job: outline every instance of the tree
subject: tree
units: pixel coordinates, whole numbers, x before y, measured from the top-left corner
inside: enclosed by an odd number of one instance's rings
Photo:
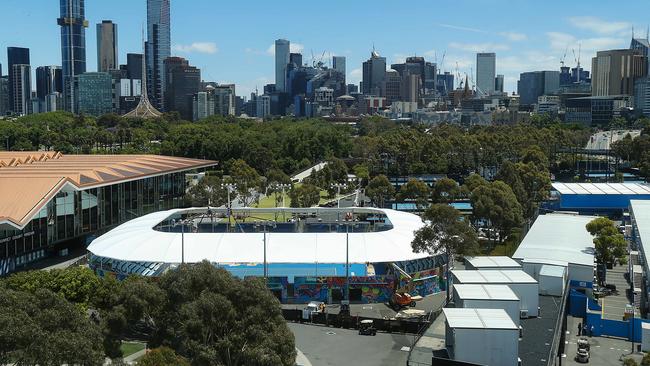
[[[402,185],[398,194],[397,195],[397,199],[401,201],[414,201],[418,210],[424,209],[428,204],[428,199],[430,195],[430,189],[425,183],[420,180],[414,179],[410,179],[406,184]]]
[[[478,253],[478,240],[476,231],[463,219],[460,212],[447,204],[433,204],[424,212],[423,217],[426,225],[422,228],[416,231],[412,246],[415,252],[425,252],[433,254],[438,253],[442,250],[447,254],[448,266],[448,270],[456,255],[473,255]],[[449,274],[447,274],[447,289],[449,289]],[[449,291],[447,291],[447,298],[449,301]]]
[[[259,193],[258,192],[261,188],[261,180],[260,176],[256,170],[248,165],[244,160],[238,159],[233,162],[230,167],[230,182],[235,184],[236,188],[236,192],[239,199],[244,207],[249,207]]]
[[[241,280],[233,277],[225,270],[215,268],[210,262],[205,261],[195,265],[181,265],[177,270],[168,272],[160,278],[159,285],[166,295],[162,310],[156,322],[159,326],[152,343],[155,347],[162,344],[169,346],[179,354],[188,358],[195,365],[294,365],[296,354],[294,337],[286,324],[278,301],[268,290],[264,281],[259,278]]]
[[[305,183],[299,186],[294,186],[289,193],[291,201],[291,207],[303,207],[305,208],[314,206],[318,204],[320,200],[320,192],[319,188],[314,185],[307,183]]]
[[[538,169],[543,170],[548,170],[549,164],[549,159],[539,146],[535,145],[524,150],[522,157],[522,162],[525,164],[531,163],[535,165]]]
[[[171,348],[165,347],[161,347],[148,351],[143,357],[138,360],[137,365],[140,366],[190,366],[190,363],[184,358],[176,354]]]
[[[67,300],[78,305],[83,309],[87,309],[99,285],[100,281],[93,271],[87,268],[79,266],[62,269],[56,269],[48,271],[42,271],[38,270],[34,271],[20,272],[14,274],[4,280],[5,286],[9,289],[34,293],[40,290],[46,289],[60,295]]]
[[[388,178],[384,175],[378,175],[371,180],[366,188],[365,193],[377,207],[383,208],[385,205],[385,201],[393,198],[395,193],[395,188],[390,182]]]
[[[188,204],[194,207],[204,207],[209,206],[218,207],[227,203],[227,198],[228,196],[226,188],[223,187],[223,181],[221,178],[214,176],[206,175],[195,185],[190,188],[187,192],[185,198]]]
[[[499,241],[502,242],[510,231],[521,224],[523,220],[523,215],[522,208],[512,190],[507,184],[501,181],[497,181],[477,187],[472,193],[471,200],[475,220],[485,220],[494,228],[499,232]]]
[[[101,342],[101,333],[99,327],[88,319],[82,310],[62,297],[48,290],[40,289],[33,293],[11,290],[0,291],[0,364],[35,365],[51,366],[64,364],[95,365],[103,365],[104,355]]]
[[[273,168],[269,170],[266,177],[267,189],[266,188],[267,195],[271,194],[275,194],[275,202],[276,208],[283,200],[283,196],[278,194],[285,191],[287,186],[291,187],[292,183],[291,178],[281,170]],[[281,184],[285,186],[285,189],[281,188]]]
[[[442,178],[436,182],[432,191],[432,201],[438,203],[446,203],[453,202],[460,193],[460,187],[456,181],[452,179],[448,178]]]
[[[469,197],[474,190],[480,186],[484,186],[490,184],[483,178],[477,174],[472,174],[466,178],[462,187],[461,190],[463,194]]]
[[[363,164],[358,164],[353,167],[353,169],[354,173],[358,179],[359,181],[360,186],[365,186],[369,183],[370,175],[369,169],[367,165]]]
[[[596,257],[599,263],[611,263],[616,259],[621,259],[625,257],[626,253],[626,243],[623,235],[618,230],[614,222],[606,217],[600,217],[593,220],[586,225],[586,230],[594,237],[593,241],[595,245]]]

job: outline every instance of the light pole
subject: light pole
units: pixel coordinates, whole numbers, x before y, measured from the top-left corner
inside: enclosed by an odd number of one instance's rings
[[[231,191],[233,191],[236,189],[236,185],[231,183],[222,183],[221,185],[222,189],[226,189],[227,193],[227,202],[226,206],[228,219],[228,224],[230,227],[232,210],[231,195]]]
[[[346,263],[345,265],[346,279],[344,296],[344,300],[349,301],[349,230],[350,226],[354,224],[353,218],[345,218],[343,222],[339,225],[344,225],[346,228]]]
[[[347,183],[335,183],[331,185],[331,188],[336,188],[337,190],[337,194],[336,198],[337,202],[337,208],[340,208],[340,194],[341,188],[345,188],[347,187]]]
[[[276,227],[276,223],[273,221],[264,221],[259,223],[258,222],[257,226],[262,226],[263,232],[263,273],[265,281],[266,282],[268,278],[268,274],[267,251],[267,227],[271,227],[272,228]]]
[[[191,226],[193,225],[193,221],[190,219],[182,219],[182,218],[178,220],[172,220],[172,226],[175,227],[180,225],[181,227],[181,264],[185,264],[184,257],[184,237],[185,225],[189,224]]]

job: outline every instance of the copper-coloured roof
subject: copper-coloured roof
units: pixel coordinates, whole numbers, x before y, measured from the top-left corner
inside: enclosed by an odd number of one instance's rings
[[[212,166],[217,163],[213,161],[154,155],[64,155],[58,152],[0,152],[0,224],[7,223],[17,228],[24,227],[42,207],[67,184],[78,190],[92,188],[181,171]]]

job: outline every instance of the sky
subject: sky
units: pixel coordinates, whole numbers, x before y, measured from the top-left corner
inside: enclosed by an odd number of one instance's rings
[[[290,39],[293,52],[302,51],[305,62],[319,61],[323,54],[328,62],[331,55],[346,56],[348,84],[361,81],[361,63],[369,58],[373,45],[380,54],[387,58],[387,64],[402,62],[410,55],[424,56],[428,61],[437,62],[444,70],[463,75],[475,72],[476,52],[495,52],[497,56],[497,74],[504,74],[506,91],[515,91],[519,74],[524,71],[559,70],[562,58],[568,66],[575,66],[578,54],[585,69],[591,69],[591,59],[597,50],[629,47],[633,26],[636,35],[644,37],[649,23],[650,4],[649,0],[576,0],[572,2],[553,0],[410,0],[406,2],[382,0],[331,0],[325,1],[269,0],[230,1],[226,0],[172,0],[172,55],[188,58],[191,64],[200,68],[203,80],[237,84],[237,95],[243,95],[274,81],[273,43],[276,38]],[[31,66],[61,65],[60,30],[56,23],[59,12],[59,0],[1,0],[0,51],[12,46],[31,48]],[[119,62],[125,63],[127,53],[142,53],[141,29],[146,19],[146,0],[86,0],[86,17],[90,24],[86,36],[88,71],[96,71],[96,24],[104,20],[111,20],[118,25]],[[1,51],[0,62],[6,75],[6,52]]]

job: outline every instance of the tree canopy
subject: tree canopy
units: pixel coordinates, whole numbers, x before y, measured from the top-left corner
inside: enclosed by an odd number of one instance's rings
[[[586,225],[586,230],[594,237],[593,241],[595,245],[596,257],[599,263],[611,263],[616,259],[621,259],[625,258],[626,252],[626,243],[623,235],[618,230],[614,222],[606,217],[600,217],[593,220]]]

